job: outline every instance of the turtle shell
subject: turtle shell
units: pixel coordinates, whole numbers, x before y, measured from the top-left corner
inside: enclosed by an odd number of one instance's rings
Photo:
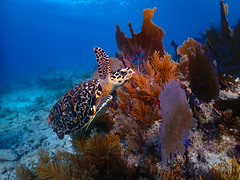
[[[64,136],[64,134],[70,134],[82,129],[89,120],[89,116],[93,115],[95,112],[94,107],[102,91],[102,87],[101,86],[98,79],[86,81],[76,86],[70,90],[62,97],[59,100],[53,107],[49,115],[48,120],[52,126],[55,133],[56,132],[59,138],[62,139]]]

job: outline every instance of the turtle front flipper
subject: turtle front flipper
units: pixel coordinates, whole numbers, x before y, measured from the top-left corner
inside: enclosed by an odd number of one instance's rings
[[[98,66],[98,70],[100,79],[105,79],[108,75],[110,72],[110,67],[108,55],[104,52],[104,50],[99,47],[94,47],[94,51],[96,58]]]
[[[109,104],[113,97],[112,95],[108,95],[104,97],[97,105],[95,113],[91,116],[89,116],[89,121],[82,127],[84,128],[86,127],[85,131],[87,130],[89,126],[96,117],[97,116],[102,114],[107,106]]]

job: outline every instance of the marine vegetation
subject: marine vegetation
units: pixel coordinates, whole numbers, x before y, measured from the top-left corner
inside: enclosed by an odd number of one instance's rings
[[[39,155],[39,161],[36,168],[33,171],[24,166],[17,167],[17,173],[18,177],[22,180],[31,179],[63,179],[67,180],[74,179],[135,179],[135,173],[134,169],[128,168],[126,163],[121,157],[122,148],[119,143],[121,138],[113,134],[108,135],[105,137],[103,137],[97,133],[94,133],[91,138],[84,141],[79,140],[74,142],[76,153],[71,153],[59,151],[51,157],[47,151],[40,150]]]
[[[160,137],[159,141],[161,149],[163,159],[163,163],[166,163],[168,158],[173,158],[175,153],[177,152],[181,154],[184,154],[188,139],[190,134],[189,130],[195,128],[196,128],[196,121],[193,117],[193,115],[188,103],[185,92],[180,86],[179,82],[177,82],[170,80],[164,87],[159,96],[160,102],[161,102],[162,118]]]
[[[213,180],[238,180],[240,177],[240,166],[237,162],[235,158],[234,156],[232,160],[232,166],[230,171],[227,167],[222,167],[222,169],[220,164],[219,167],[214,168],[210,169],[210,178]]]
[[[144,69],[145,66],[148,61],[148,59],[152,57],[155,51],[159,51],[159,55],[161,58],[164,54],[164,48],[163,43],[162,41],[165,34],[164,30],[161,28],[155,25],[152,21],[152,19],[157,8],[153,8],[155,9],[145,9],[143,12],[143,16],[142,31],[136,34],[134,32],[131,23],[128,24],[132,37],[133,38],[126,37],[124,32],[121,31],[119,25],[117,25],[116,30],[116,34],[115,34],[118,47],[121,52],[122,59],[125,65],[127,65],[130,67],[138,67],[134,69],[140,69],[138,70]]]
[[[204,46],[198,42],[193,39],[188,38],[188,40],[184,42],[182,46],[178,47],[178,54],[182,55],[182,58],[180,60],[180,68],[182,73],[186,75],[188,79],[189,77],[190,85],[191,89],[195,96],[200,100],[208,103],[209,102],[213,99],[217,98],[219,94],[219,85],[217,77],[217,73],[215,65],[213,63],[213,59],[210,51]]]
[[[221,134],[230,134],[234,136],[240,141],[240,100],[240,96],[236,97],[238,98],[221,99],[217,99],[214,103],[214,105],[213,105],[220,114],[221,115],[219,121],[220,121],[218,126]]]
[[[216,28],[212,27],[210,27],[212,28],[207,30],[206,35],[207,39],[206,43],[206,47],[212,52],[215,59],[216,59],[217,63],[218,72],[223,75],[223,74],[235,76],[239,76],[240,74],[240,20],[239,20],[235,30],[232,30],[230,27],[226,17],[228,13],[228,5],[223,3],[223,0],[220,1],[221,23],[221,29],[219,33]]]
[[[117,24],[116,31],[116,40],[120,53],[116,53],[116,57],[108,58],[104,51],[99,48],[95,49],[99,69],[93,74],[93,79],[77,86],[64,95],[50,113],[50,121],[56,128],[60,137],[70,133],[73,140],[74,152],[58,152],[52,155],[45,151],[40,151],[39,161],[36,168],[30,170],[24,166],[17,167],[18,178],[25,179],[33,177],[40,179],[169,179],[205,179],[217,177],[221,179],[239,179],[239,163],[240,159],[239,128],[239,92],[240,88],[238,84],[231,83],[229,79],[225,79],[227,88],[219,89],[218,75],[219,63],[215,63],[214,53],[209,47],[190,38],[177,48],[177,52],[181,57],[179,63],[172,60],[171,55],[165,52],[163,44],[164,30],[151,22],[156,8],[143,10],[143,18],[142,31],[135,34],[130,22],[129,26],[132,37],[127,37]],[[109,77],[113,81],[120,79],[130,72],[130,75],[119,84],[123,85],[115,89],[107,79]],[[79,108],[84,109],[79,117],[70,109]],[[110,74],[110,69],[119,75]],[[226,167],[221,173],[222,167]],[[232,167],[232,171],[227,170]],[[86,91],[90,89],[94,91]]]
[[[188,67],[188,60],[190,55],[194,55],[196,46],[200,46],[203,52],[204,51],[205,56],[208,56],[216,67],[219,81],[222,89],[228,87],[228,83],[235,84],[239,84],[231,76],[238,77],[240,74],[240,19],[235,29],[236,30],[231,29],[227,20],[228,8],[228,4],[224,4],[222,0],[220,2],[221,23],[221,27],[220,32],[213,26],[209,30],[208,28],[205,35],[206,37],[206,41],[204,45],[192,39],[189,39],[182,44],[184,45],[177,48],[177,54],[182,56],[180,61],[181,67],[181,73],[188,73],[186,67]],[[210,93],[213,97],[217,95],[217,88],[216,84],[217,80],[213,75],[210,75],[211,80],[215,86]],[[216,74],[215,73],[212,67],[211,74]],[[206,68],[200,66],[201,71]],[[201,57],[203,60],[208,58]],[[205,100],[209,101],[210,97]],[[210,62],[210,60],[207,61]]]

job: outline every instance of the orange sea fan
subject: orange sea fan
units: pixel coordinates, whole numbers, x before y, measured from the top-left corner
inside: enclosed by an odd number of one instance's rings
[[[118,92],[119,98],[121,102],[125,103],[131,101],[135,100],[133,99],[138,99],[144,101],[148,104],[151,104],[155,102],[154,98],[158,97],[158,96],[160,89],[155,83],[151,82],[151,81],[148,76],[143,74],[138,74],[137,71],[129,82],[125,84],[123,89],[119,89]]]
[[[189,56],[191,52],[194,53],[196,53],[195,47],[202,44],[200,44],[200,43],[195,40],[191,38],[188,38],[187,40],[183,42],[183,45],[178,47],[177,50],[177,54],[181,55],[182,57],[180,59],[180,69],[183,74],[188,74],[189,72],[188,68],[189,64]]]
[[[140,120],[144,124],[150,124],[156,120],[162,118],[159,114],[159,101],[158,97],[161,89],[165,83],[172,79],[176,80],[179,75],[179,69],[177,63],[171,60],[171,56],[168,54],[166,54],[162,57],[160,57],[158,52],[155,51],[151,60],[147,62],[145,70],[143,73],[136,72],[130,81],[124,85],[124,89],[119,89],[118,91],[119,101],[118,99],[119,107],[125,112],[130,115],[136,120]]]
[[[180,67],[181,73],[186,74],[190,73],[189,72],[188,68],[189,64],[189,56],[190,52],[195,52],[195,48],[198,44],[199,45],[201,44],[195,40],[191,38],[188,38],[187,40],[183,42],[183,45],[178,47],[177,50],[177,54],[181,55],[180,62]]]
[[[159,108],[157,108],[157,104],[145,104],[144,101],[139,100],[135,99],[135,101],[133,103],[133,108],[131,112],[132,118],[133,116],[135,120],[139,120],[145,124],[147,125],[151,125],[154,121],[161,119],[161,116],[159,112]]]
[[[159,52],[155,51],[151,60],[146,66],[147,73],[148,73],[155,83],[159,84],[159,86],[163,87],[164,84],[170,80],[168,79],[172,79],[176,80],[178,78],[179,74],[179,65],[171,59],[171,55],[167,53],[162,57],[159,56]]]
[[[161,117],[159,113],[159,105],[158,96],[160,89],[160,87],[155,85],[151,85],[149,79],[145,76],[141,74],[142,75],[138,75],[129,82],[124,86],[124,89],[119,89],[118,91],[118,95],[119,97],[117,102],[121,111],[117,110],[121,113],[122,112],[126,115],[124,116],[130,117],[136,121],[139,121],[142,125],[146,125],[146,126],[150,125],[156,120],[161,119]],[[137,77],[140,76],[139,79]]]
[[[127,85],[126,84],[126,89],[127,89],[129,93],[131,93],[133,97],[147,102],[152,103],[154,102],[153,98],[156,98],[159,93],[160,89],[155,83],[151,82],[151,81],[147,75],[140,74],[136,74],[133,78],[131,82],[131,87]]]
[[[189,56],[190,52],[195,52],[195,48],[198,44],[199,45],[201,44],[197,41],[191,38],[188,38],[187,40],[183,42],[183,45],[178,47],[177,49],[177,53],[181,55],[182,56],[186,55]]]
[[[155,121],[161,119],[161,117],[159,113],[159,104],[158,97],[160,90],[160,86],[152,81],[147,74],[136,74],[133,78],[131,82],[125,86],[128,93],[131,97],[132,98],[131,105],[131,113],[130,113],[133,118],[133,119],[138,120],[142,123],[146,125],[150,125]]]
[[[121,31],[119,25],[117,25],[116,32],[116,40],[119,50],[120,50],[123,57],[123,60],[125,64],[140,71],[145,68],[145,66],[147,62],[153,55],[155,50],[159,51],[159,55],[162,56],[164,55],[164,48],[163,43],[162,41],[165,34],[164,30],[161,28],[155,25],[152,21],[152,19],[157,8],[152,8],[154,9],[144,9],[143,14],[143,16],[142,31],[136,34],[134,32],[131,23],[128,24],[131,32],[132,38],[126,37],[123,31]],[[137,66],[137,68],[134,62],[137,58],[137,62],[138,60]]]

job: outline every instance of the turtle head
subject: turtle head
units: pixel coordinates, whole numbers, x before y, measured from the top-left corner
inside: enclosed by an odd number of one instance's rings
[[[135,73],[134,70],[128,67],[124,67],[126,68],[121,68],[116,71],[111,72],[110,75],[110,80],[111,82],[114,86],[115,87],[121,86],[122,85],[128,81],[133,75]]]

